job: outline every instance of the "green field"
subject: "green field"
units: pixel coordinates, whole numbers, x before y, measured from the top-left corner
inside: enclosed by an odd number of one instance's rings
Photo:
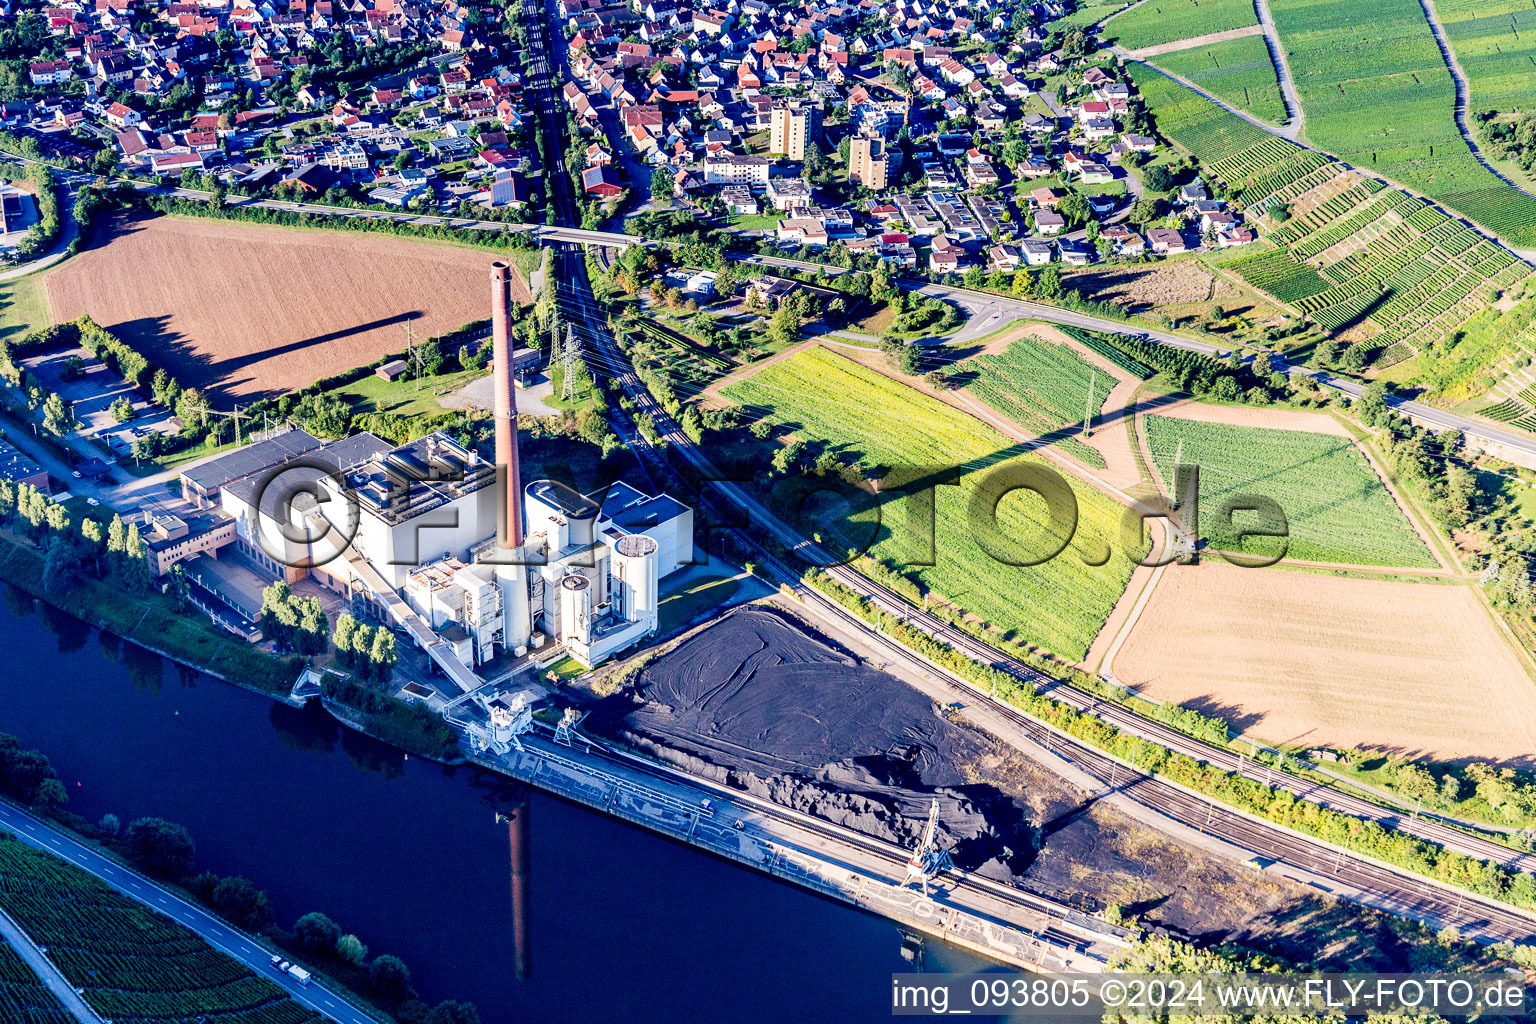
[[[1139,5],[1115,17],[1106,24],[1103,35],[1128,49],[1136,49],[1203,35],[1251,26],[1259,23],[1252,0],[1147,0]]]
[[[0,338],[15,341],[31,330],[45,326],[51,323],[44,291],[44,274],[35,273],[0,283]]]
[[[1109,390],[1117,383],[1111,375],[1098,370],[1065,345],[1046,342],[1031,336],[1012,342],[1001,355],[982,355],[961,364],[953,381],[999,413],[1038,436],[1050,435],[1052,446],[1086,464],[1103,470],[1106,464],[1101,454],[1077,436],[1085,411],[1097,417]]]
[[[1392,365],[1420,353],[1433,356],[1424,365],[1427,370],[1458,346],[1461,327],[1489,302],[1493,291],[1509,289],[1530,272],[1510,253],[1419,198],[1367,177],[1342,182],[1343,166],[1261,131],[1152,69],[1132,64],[1129,68],[1160,131],[1202,163],[1202,170],[1240,192],[1251,211],[1280,211],[1314,189],[1327,186],[1331,193],[1267,233],[1267,239],[1286,248],[1288,256],[1269,251],[1242,255],[1227,266],[1256,285],[1297,306],[1320,328],[1335,332],[1367,320],[1377,329],[1370,340],[1379,365]]]
[[[1307,135],[1316,145],[1363,169],[1390,178],[1460,212],[1516,246],[1536,246],[1536,199],[1511,188],[1478,163],[1459,133],[1454,117],[1455,87],[1418,0],[1272,0],[1271,9],[1305,113]]]
[[[1526,0],[1438,0],[1435,6],[1437,15],[1469,85],[1471,110],[1536,111],[1536,14],[1536,9]]]
[[[191,931],[122,894],[86,872],[0,833],[0,905],[37,944],[47,947],[49,958],[102,1017],[141,1024],[181,1024],[205,1015],[210,1024],[319,1024],[322,1018],[289,999],[277,985],[209,946]]]
[[[11,947],[0,940],[0,1019],[10,1024],[75,1024],[74,1018]]]
[[[1155,63],[1213,95],[1259,118],[1278,123],[1287,117],[1274,67],[1263,36],[1249,36],[1205,46],[1176,51],[1151,58]]]
[[[1049,23],[1052,29],[1063,32],[1086,28],[1129,6],[1131,0],[1084,0],[1071,11],[1062,17]],[[1049,117],[1049,112],[1045,110],[1044,115]]]
[[[1062,528],[1047,522],[1045,502],[1032,492],[1013,491],[996,506],[1001,532],[971,524],[970,502],[987,503],[983,479],[997,467],[1041,466],[1043,461],[965,414],[825,349],[813,348],[773,364],[722,391],[752,416],[770,420],[815,451],[825,448],[884,481],[881,497],[836,504],[817,527],[830,547],[861,548],[873,542],[870,555],[896,567],[925,590],[998,628],[1071,660],[1080,660],[1125,588],[1132,566],[1120,542],[1121,506],[1086,485],[1074,484],[1078,528],[1059,555],[1047,557],[1065,541]],[[775,484],[768,499],[795,522],[796,486]],[[926,522],[934,522],[934,565],[926,566]],[[983,545],[1016,561],[1045,559],[1035,566],[1007,565],[991,556]],[[922,486],[947,477],[944,467],[955,467],[959,486]],[[821,486],[812,475],[806,486]]]
[[[1210,548],[1271,556],[1281,551],[1279,538],[1250,537],[1242,540],[1219,524],[1221,503],[1248,494],[1274,499],[1288,523],[1289,541],[1285,556],[1295,560],[1415,568],[1435,568],[1435,561],[1364,455],[1346,439],[1324,434],[1213,424],[1154,415],[1145,416],[1148,447],[1164,484],[1171,487],[1176,459],[1200,469],[1199,530]],[[1238,512],[1232,519],[1237,530],[1276,525],[1251,512]]]
[[[439,414],[445,411],[438,400],[443,395],[457,390],[476,378],[485,375],[489,370],[459,370],[417,380],[388,381],[372,373],[329,393],[348,400],[354,413],[391,413],[402,416]],[[457,352],[445,354],[451,356],[456,364]]]

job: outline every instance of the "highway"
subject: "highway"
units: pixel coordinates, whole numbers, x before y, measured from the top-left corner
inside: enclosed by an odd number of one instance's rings
[[[270,960],[272,951],[210,912],[186,900],[143,875],[103,855],[66,832],[57,829],[5,801],[0,801],[0,826],[32,845],[87,871],[129,897],[187,927],[217,949],[234,958],[280,988],[300,1004],[340,1024],[382,1024],[381,1020],[363,1011],[317,979],[306,986],[273,970]]]

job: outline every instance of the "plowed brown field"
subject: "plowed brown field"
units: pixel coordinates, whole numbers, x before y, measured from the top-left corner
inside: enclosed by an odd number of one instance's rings
[[[1246,569],[1210,561],[1196,567],[1169,565],[1112,668],[1119,680],[1152,698],[1185,704],[1227,719],[1234,727],[1267,741],[1343,747],[1370,747],[1436,760],[1474,759],[1536,763],[1536,689],[1473,590],[1467,586],[1353,578],[1271,569]]]
[[[359,232],[288,229],[199,219],[118,217],[102,228],[94,247],[62,265],[45,279],[48,304],[56,322],[88,313],[187,385],[206,389],[218,404],[284,392],[405,349],[407,323],[419,341],[488,316],[490,252]],[[526,283],[514,276],[514,299],[531,302]]]

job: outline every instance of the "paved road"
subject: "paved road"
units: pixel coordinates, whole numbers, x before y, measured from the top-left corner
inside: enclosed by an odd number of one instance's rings
[[[1278,36],[1268,4],[1268,0],[1254,0],[1254,6],[1287,111],[1289,121],[1288,125],[1271,129],[1294,142],[1298,141],[1304,132],[1305,112],[1297,94],[1285,50]]]
[[[68,834],[58,830],[9,803],[0,801],[0,825],[26,842],[87,871],[124,894],[194,931],[210,944],[285,990],[294,1000],[340,1024],[383,1024],[380,1020],[347,1002],[340,994],[315,981],[306,986],[272,970],[270,962],[271,951],[231,925],[135,871],[109,859]]]
[[[103,1024],[102,1019],[84,1000],[42,950],[6,912],[0,909],[0,938],[13,948],[44,984],[80,1024]]]

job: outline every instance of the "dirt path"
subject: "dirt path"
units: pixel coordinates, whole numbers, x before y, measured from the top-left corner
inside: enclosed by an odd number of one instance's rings
[[[1143,59],[1168,53],[1262,34],[1264,30],[1262,24],[1212,33],[1126,51],[1127,54],[1137,59]]]

